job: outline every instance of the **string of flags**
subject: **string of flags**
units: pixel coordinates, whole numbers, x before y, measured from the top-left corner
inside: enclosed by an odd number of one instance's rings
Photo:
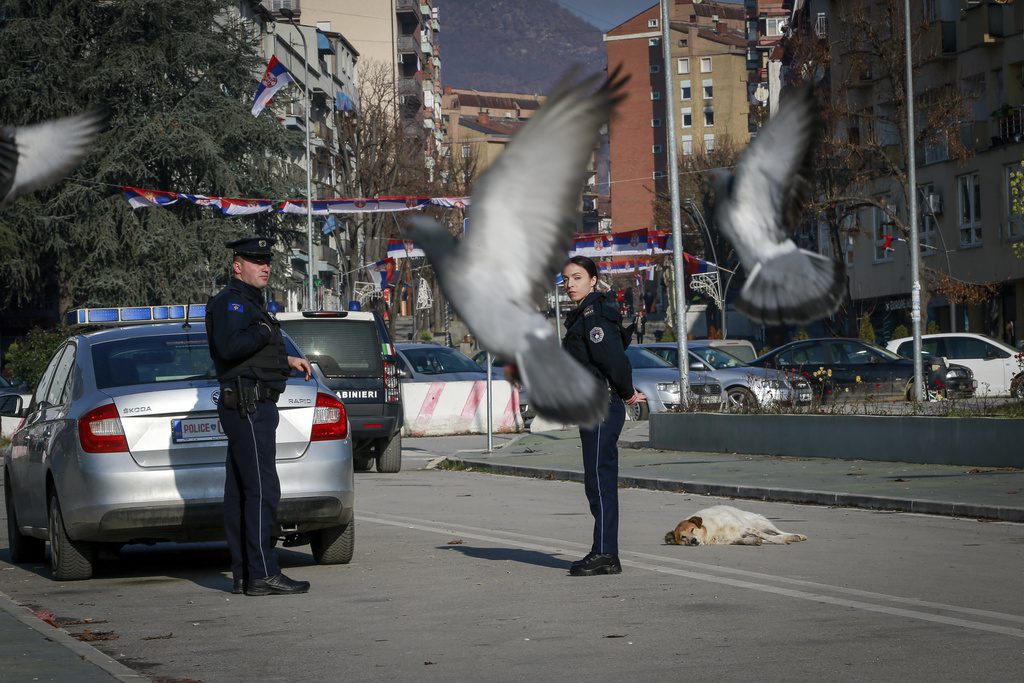
[[[264,199],[251,199],[233,198],[147,189],[129,186],[120,186],[126,200],[133,209],[168,206],[182,200],[217,210],[228,216],[240,216],[271,212],[306,215],[306,199],[290,199],[279,201]],[[470,197],[387,196],[367,198],[343,198],[312,200],[312,214],[319,216],[334,214],[347,214],[419,210],[428,205],[464,209],[470,206]]]
[[[569,253],[570,257],[577,255],[593,258],[601,269],[611,272],[631,272],[635,270],[652,269],[655,262],[653,257],[672,253],[673,249],[671,232],[641,229],[626,232],[582,234],[575,236],[573,246]],[[710,272],[718,269],[717,264],[684,252],[685,269],[688,274]],[[627,256],[648,258],[623,260]],[[604,259],[613,259],[604,266]]]

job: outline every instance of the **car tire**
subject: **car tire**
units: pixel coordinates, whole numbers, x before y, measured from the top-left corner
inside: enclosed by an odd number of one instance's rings
[[[373,462],[373,458],[361,457],[353,457],[353,468],[355,472],[369,472],[372,468]]]
[[[54,579],[60,581],[86,580],[92,577],[94,568],[95,546],[91,543],[73,540],[67,535],[58,498],[55,492],[50,495],[48,521],[51,552],[51,563]]]
[[[400,434],[396,434],[390,441],[377,457],[377,471],[381,473],[397,473],[401,470],[402,460],[402,440]]]
[[[311,533],[310,544],[314,560],[319,564],[347,564],[352,561],[354,550],[354,519],[346,525],[319,530]]]
[[[9,550],[11,561],[16,564],[25,564],[42,562],[45,558],[45,540],[25,535],[21,533],[18,526],[16,513],[13,502],[13,496],[9,482],[9,473],[5,472],[4,477],[4,490],[8,530]]]
[[[635,421],[643,421],[649,419],[649,409],[646,402],[639,402],[632,405],[626,405],[626,416],[628,420]]]
[[[726,405],[729,412],[750,412],[756,410],[759,406],[757,399],[753,393],[744,387],[736,386],[726,389],[727,401]]]

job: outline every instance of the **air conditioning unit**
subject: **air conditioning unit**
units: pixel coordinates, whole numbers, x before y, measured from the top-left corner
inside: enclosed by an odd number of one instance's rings
[[[270,0],[271,8],[273,12],[279,12],[283,9],[292,10],[297,16],[300,12],[300,0]]]
[[[936,214],[942,214],[942,203],[940,195],[932,193],[925,195],[924,207],[926,212]]]
[[[305,129],[305,122],[302,116],[291,115],[285,115],[282,122],[286,129],[304,131]]]

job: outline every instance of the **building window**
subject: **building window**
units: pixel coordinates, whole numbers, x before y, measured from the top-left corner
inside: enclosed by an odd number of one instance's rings
[[[937,214],[941,212],[941,208],[938,204],[938,200],[932,182],[919,186],[918,196],[920,203],[919,243],[921,256],[930,256],[936,253],[935,247],[937,240],[938,229]]]
[[[654,74],[659,73],[660,73],[660,65],[658,64],[651,64],[650,67],[650,73]]]
[[[665,172],[661,171],[654,171],[652,175],[653,179],[656,180],[661,180],[665,178]]]
[[[684,38],[680,38],[678,42],[678,46],[681,47],[687,47],[688,45],[688,39]]]
[[[662,145],[653,145],[652,148],[652,153],[655,154],[660,154],[664,151]]]
[[[690,74],[689,58],[679,58],[677,61],[677,74]]]
[[[1018,194],[1014,195],[1014,189],[1011,182],[1013,174],[1021,173],[1024,169],[1018,162],[1005,167],[1004,174],[1004,186],[1006,190],[1007,229],[1006,238],[1012,241],[1016,241],[1024,239],[1024,216],[1015,213],[1013,207],[1014,199],[1021,199],[1022,195],[1022,191],[1018,189]]]
[[[973,173],[957,177],[960,242],[960,247],[972,247],[981,245],[982,241],[981,227],[980,186],[979,173]]]
[[[714,112],[713,108],[709,107],[704,110],[704,126],[714,126]]]
[[[700,57],[700,71],[703,73],[710,73],[712,70],[712,57]]]
[[[680,82],[680,99],[683,101],[690,101],[692,96],[691,81],[685,80]]]
[[[715,147],[715,139],[714,134],[704,134],[704,149],[705,153],[710,153],[714,151]]]
[[[786,25],[786,19],[783,17],[770,17],[766,19],[765,36],[779,36],[783,35]]]
[[[657,19],[650,19],[648,22],[648,27],[651,28],[657,28],[659,24],[659,20]]]
[[[872,208],[873,216],[874,260],[875,263],[887,262],[892,260],[894,233],[894,224],[890,219],[885,210],[877,206]]]
[[[857,234],[856,218],[853,216],[847,216],[842,222],[840,226],[840,248],[844,254],[845,265],[851,268],[854,264],[854,235]],[[822,244],[828,244],[827,238],[822,240]]]
[[[681,128],[690,128],[692,125],[692,108],[686,107],[681,109]]]
[[[656,128],[661,127],[661,119],[659,118],[655,118],[651,120],[651,127]]]
[[[651,91],[650,95],[650,99],[653,100],[660,100],[661,95],[660,91]]]
[[[651,37],[653,38],[649,38],[648,44],[652,47],[658,46],[660,43],[660,39],[656,37]]]
[[[471,144],[461,144],[461,155],[464,160],[470,157],[472,152]]]
[[[703,98],[706,99],[713,99],[713,79],[704,79],[702,84]]]
[[[691,135],[681,135],[682,151],[682,156],[691,156],[693,153],[693,141]]]

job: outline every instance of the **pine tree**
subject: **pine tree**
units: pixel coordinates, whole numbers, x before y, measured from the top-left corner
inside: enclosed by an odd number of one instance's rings
[[[861,319],[859,331],[859,338],[862,340],[872,344],[876,343],[876,334],[869,315],[865,314]]]
[[[0,93],[0,123],[19,126],[102,106],[109,113],[108,124],[85,161],[67,180],[18,201],[0,213],[0,306],[18,305],[44,308],[52,313],[83,305],[137,305],[204,300],[226,271],[225,240],[244,234],[290,235],[297,223],[269,214],[234,219],[181,201],[168,208],[130,209],[118,185],[227,196],[273,198],[297,196],[300,184],[283,163],[296,140],[266,112],[255,120],[248,110],[263,60],[256,51],[259,33],[240,19],[237,0],[0,0]]]

